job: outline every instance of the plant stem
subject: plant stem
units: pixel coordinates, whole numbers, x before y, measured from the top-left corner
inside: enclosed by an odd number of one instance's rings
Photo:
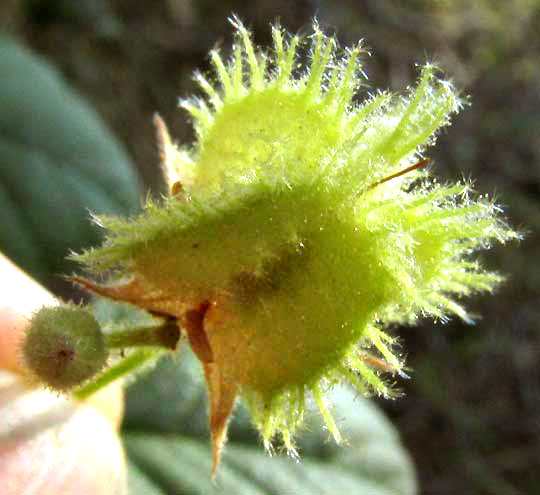
[[[168,320],[159,326],[153,326],[134,328],[116,332],[106,335],[106,344],[109,349],[120,348],[139,347],[144,346],[163,347],[168,349],[175,350],[180,337],[180,329],[175,320]]]
[[[133,371],[155,356],[162,348],[173,350],[177,347],[180,336],[180,328],[175,320],[170,319],[157,326],[148,326],[128,329],[111,333],[106,335],[106,345],[108,349],[143,347],[144,348],[130,354],[106,370],[95,379],[80,387],[74,393],[74,397],[80,400],[84,400],[112,382]]]
[[[155,349],[141,349],[131,354],[106,370],[99,377],[77,389],[73,394],[76,399],[85,400],[99,390],[125,375],[131,372],[142,365],[150,359],[155,357],[157,353]]]

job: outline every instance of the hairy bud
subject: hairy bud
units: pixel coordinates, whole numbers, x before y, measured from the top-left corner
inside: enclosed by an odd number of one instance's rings
[[[44,307],[35,313],[28,328],[22,347],[23,358],[26,366],[40,381],[55,390],[64,392],[79,385],[99,372],[105,364],[108,355],[104,336],[98,323],[89,311],[81,307],[73,305],[62,305],[54,307]]]

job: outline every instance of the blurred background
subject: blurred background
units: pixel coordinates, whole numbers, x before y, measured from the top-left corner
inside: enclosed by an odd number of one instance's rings
[[[498,247],[481,255],[486,265],[507,275],[509,281],[493,296],[483,296],[467,301],[468,308],[482,316],[474,327],[454,320],[446,324],[424,321],[419,327],[398,329],[412,372],[412,379],[401,384],[407,395],[394,403],[375,399],[394,422],[417,468],[422,494],[480,494],[503,495],[540,493],[540,27],[540,0],[473,1],[429,0],[388,1],[372,0],[258,0],[250,2],[227,0],[96,0],[89,2],[62,0],[1,0],[0,5],[0,33],[10,36],[51,63],[77,92],[90,103],[112,131],[138,170],[143,191],[161,192],[163,186],[155,169],[158,161],[152,118],[154,112],[161,113],[178,143],[191,143],[194,134],[185,115],[177,107],[178,99],[197,91],[191,75],[195,69],[209,69],[208,51],[217,45],[226,53],[230,49],[232,28],[226,19],[235,12],[254,33],[257,44],[270,44],[270,23],[278,18],[289,31],[308,33],[313,17],[345,47],[362,38],[373,55],[364,59],[371,86],[402,92],[418,75],[415,63],[435,61],[471,103],[441,135],[429,155],[433,160],[435,173],[448,181],[472,176],[479,191],[495,195],[511,225],[527,233],[524,242]],[[65,295],[67,288],[53,279],[49,285]],[[0,65],[0,77],[7,77]]]

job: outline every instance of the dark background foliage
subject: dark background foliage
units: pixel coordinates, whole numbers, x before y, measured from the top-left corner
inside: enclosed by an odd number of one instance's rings
[[[177,98],[197,91],[190,76],[195,68],[208,68],[207,51],[217,45],[228,51],[231,40],[227,16],[236,12],[255,33],[256,42],[265,45],[270,41],[269,23],[277,18],[291,31],[308,32],[314,15],[326,31],[335,32],[343,46],[363,38],[374,55],[364,60],[372,86],[401,91],[417,77],[415,62],[435,61],[472,102],[440,137],[431,153],[437,174],[447,179],[474,176],[480,192],[495,193],[511,224],[528,232],[522,244],[505,246],[483,255],[486,264],[507,274],[509,281],[493,296],[478,297],[467,304],[482,317],[473,328],[455,320],[444,325],[426,321],[416,328],[398,329],[414,372],[411,380],[403,384],[407,396],[395,402],[378,401],[397,426],[417,466],[423,494],[486,494],[503,495],[540,493],[540,288],[540,232],[540,4],[538,0],[477,1],[281,0],[244,2],[237,0],[98,0],[87,2],[68,0],[1,0],[0,5],[0,31],[15,38],[49,60],[98,111],[130,153],[147,188],[157,193],[162,186],[156,170],[157,156],[151,115],[157,111],[165,118],[178,142],[188,143],[194,138],[188,121],[177,108]]]

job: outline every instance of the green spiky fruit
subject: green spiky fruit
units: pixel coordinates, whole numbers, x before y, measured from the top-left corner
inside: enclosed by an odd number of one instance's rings
[[[101,371],[106,362],[108,354],[104,337],[99,325],[91,313],[86,309],[73,305],[62,305],[54,307],[44,307],[35,313],[30,322],[22,346],[22,352],[25,365],[40,382],[59,392],[65,392],[81,384]]]
[[[226,63],[216,51],[211,53],[216,83],[196,75],[206,97],[182,102],[194,120],[197,141],[192,149],[178,149],[171,141],[162,121],[158,119],[164,167],[171,194],[161,205],[148,201],[144,213],[133,219],[100,218],[108,236],[103,246],[76,257],[97,276],[117,270],[109,284],[101,286],[82,278],[78,281],[92,291],[179,319],[203,365],[209,387],[215,462],[224,439],[227,421],[237,395],[243,396],[266,443],[278,432],[289,450],[293,450],[292,435],[303,419],[306,392],[311,391],[335,439],[340,435],[325,402],[325,387],[345,379],[361,390],[391,395],[391,390],[378,374],[382,370],[402,371],[403,363],[391,351],[393,339],[383,331],[389,324],[414,322],[419,315],[469,317],[456,298],[473,292],[491,290],[502,278],[497,274],[485,272],[471,256],[474,251],[517,236],[499,218],[491,200],[475,196],[469,183],[440,185],[417,163],[437,132],[461,106],[452,85],[436,77],[436,69],[430,65],[423,67],[417,87],[401,97],[378,91],[358,103],[357,92],[363,83],[358,47],[339,53],[334,39],[326,37],[316,26],[308,44],[310,63],[298,71],[297,47],[303,40],[286,36],[278,26],[273,29],[273,53],[257,52],[246,29],[236,21],[237,39],[231,60]],[[365,352],[372,345],[378,357]]]

